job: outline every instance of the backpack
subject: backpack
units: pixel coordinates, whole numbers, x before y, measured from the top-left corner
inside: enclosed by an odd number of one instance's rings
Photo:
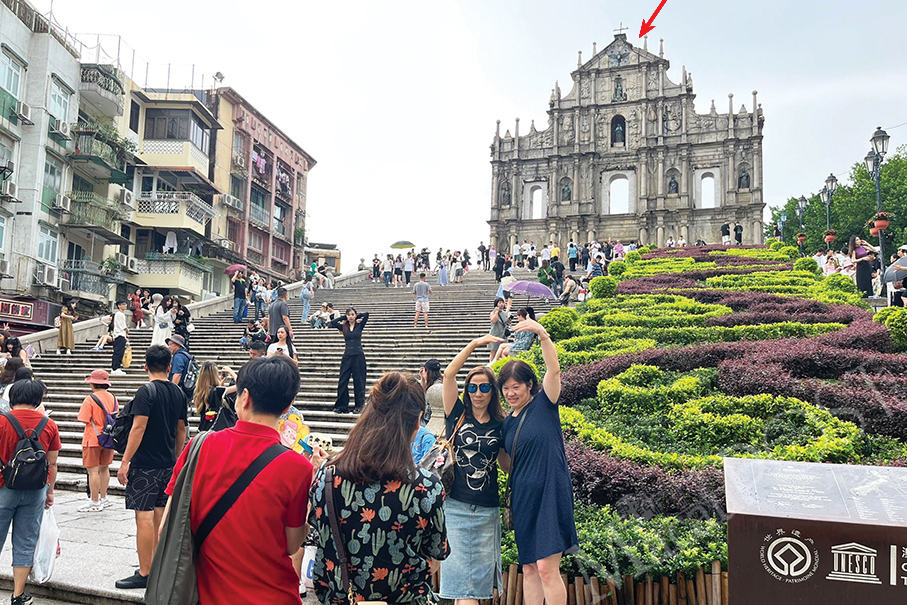
[[[39,436],[50,420],[46,415],[34,429],[28,429],[32,436],[28,436],[19,422],[11,412],[2,414],[9,422],[16,432],[19,440],[9,461],[5,463],[0,471],[7,487],[12,490],[37,490],[42,488],[46,485],[49,468],[46,451],[39,440]]]
[[[120,409],[109,431],[112,447],[117,453],[123,454],[126,450],[129,436],[133,425],[132,408],[132,400]],[[153,382],[146,385],[151,391],[151,397],[154,398],[155,388]],[[105,426],[105,433],[108,431]],[[99,445],[101,439],[99,435]]]
[[[179,386],[183,390],[189,402],[193,401],[195,389],[200,371],[200,365],[194,357],[183,349],[182,349],[175,354],[177,355],[182,354],[186,356],[188,360],[187,366],[181,378]]]
[[[100,432],[94,422],[93,417],[90,421],[97,437],[99,446],[106,449],[115,449],[112,433],[116,420],[107,410],[100,400],[95,394],[89,395],[95,403],[101,408],[105,416],[103,426]],[[115,404],[115,413],[119,408],[117,398],[114,396]]]

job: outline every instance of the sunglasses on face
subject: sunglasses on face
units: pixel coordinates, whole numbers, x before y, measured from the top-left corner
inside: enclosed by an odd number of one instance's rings
[[[490,393],[492,389],[492,385],[489,383],[483,383],[479,384],[473,383],[469,383],[466,388],[469,393],[473,394],[479,391],[485,394]]]

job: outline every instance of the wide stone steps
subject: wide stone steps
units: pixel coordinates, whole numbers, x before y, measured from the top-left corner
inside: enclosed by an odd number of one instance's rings
[[[469,274],[466,283],[439,287],[429,278],[433,288],[429,329],[413,327],[414,299],[409,288],[384,288],[383,284],[363,283],[341,289],[317,291],[311,306],[316,310],[323,301],[331,301],[342,313],[349,304],[371,315],[362,339],[368,366],[366,385],[368,389],[388,370],[402,370],[416,373],[425,360],[436,357],[445,366],[468,341],[487,332],[497,286],[491,273]],[[81,461],[81,441],[84,425],[77,420],[78,411],[89,390],[83,379],[95,368],[109,369],[112,352],[110,345],[102,352],[93,351],[94,341],[78,343],[72,355],[45,354],[32,361],[36,376],[49,387],[45,404],[60,428],[63,445],[58,464],[58,486],[62,489],[85,490],[86,476]],[[358,415],[336,415],[332,410],[336,394],[336,381],[344,347],[343,337],[334,329],[313,330],[302,322],[302,300],[288,300],[301,379],[301,388],[294,405],[301,410],[311,431],[330,436],[336,446],[341,448]],[[250,358],[238,345],[246,323],[234,324],[230,312],[193,320],[196,328],[190,337],[190,350],[200,362],[210,360],[237,370]],[[142,364],[143,351],[151,343],[151,329],[132,329],[133,363],[124,376],[111,377],[112,391],[124,405],[147,380]],[[488,350],[477,350],[457,377],[461,385],[469,369],[487,362]],[[529,302],[539,316],[552,307],[547,301],[533,299]],[[118,494],[122,489],[114,477],[120,463],[118,455],[111,469],[111,490]],[[512,310],[526,305],[526,297],[516,296]],[[190,434],[194,434],[198,418],[190,415]],[[536,279],[527,272],[518,272],[517,279]]]

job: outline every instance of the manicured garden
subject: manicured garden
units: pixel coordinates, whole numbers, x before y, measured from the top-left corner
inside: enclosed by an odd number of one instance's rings
[[[693,247],[633,252],[590,285],[591,298],[572,309],[556,308],[541,319],[555,342],[563,366],[561,416],[574,487],[581,551],[563,560],[562,571],[618,586],[666,578],[665,585],[712,569],[713,560],[727,565],[726,523],[722,458],[727,456],[853,464],[904,465],[907,460],[907,406],[899,396],[907,390],[906,357],[897,351],[907,349],[907,310],[884,310],[875,319],[849,279],[838,276],[823,278],[812,259],[798,259],[797,249],[776,244],[770,247]],[[504,569],[516,560],[511,535],[504,535]],[[538,348],[521,355],[544,371]]]

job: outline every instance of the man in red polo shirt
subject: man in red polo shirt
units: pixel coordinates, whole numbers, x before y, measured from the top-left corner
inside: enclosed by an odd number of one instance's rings
[[[313,465],[302,456],[288,451],[275,459],[261,471],[204,541],[196,565],[200,605],[235,603],[267,603],[271,605],[300,605],[299,578],[292,565],[290,555],[297,551],[304,540],[309,491],[313,475]],[[196,532],[203,519],[228,489],[262,452],[279,441],[278,420],[295,398],[300,386],[298,367],[288,357],[275,356],[250,360],[244,365],[237,378],[236,410],[239,420],[235,427],[209,435],[203,444],[196,467],[191,496],[191,529]],[[175,479],[185,464],[189,448],[188,444],[175,465],[167,494],[172,495]]]

